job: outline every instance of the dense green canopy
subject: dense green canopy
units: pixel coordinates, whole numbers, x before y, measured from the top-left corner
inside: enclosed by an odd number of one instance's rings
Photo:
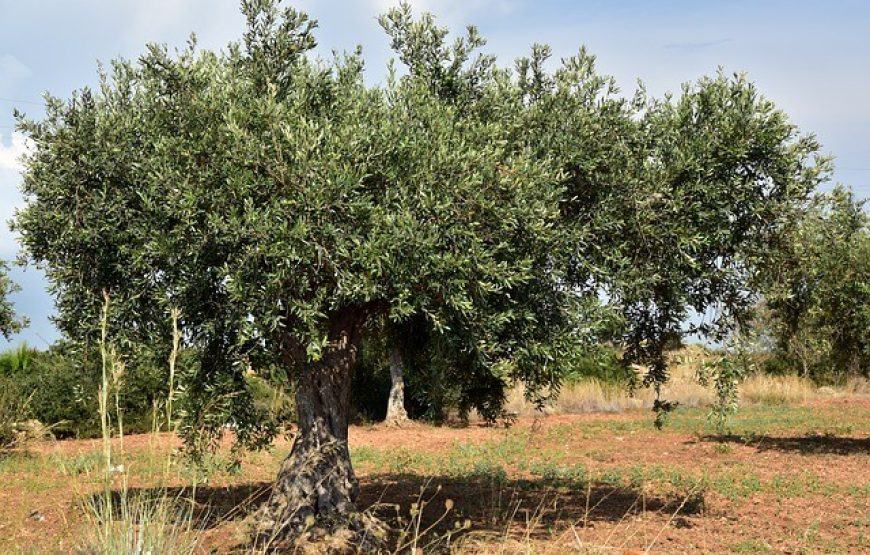
[[[243,41],[220,53],[152,46],[138,61],[115,61],[96,90],[83,89],[68,100],[49,99],[46,118],[19,124],[33,141],[22,188],[28,203],[14,221],[29,258],[44,266],[58,302],[60,328],[72,339],[94,339],[103,290],[112,298],[112,337],[118,342],[158,344],[170,340],[168,311],[181,309],[184,344],[198,359],[183,382],[186,437],[213,437],[231,422],[242,444],[259,445],[273,432],[250,404],[243,375],[248,368],[287,375],[295,385],[301,430],[262,520],[264,530],[298,530],[307,516],[349,512],[356,485],[346,452],[347,399],[358,343],[365,334],[419,320],[451,364],[452,379],[472,385],[464,393],[485,415],[496,415],[506,386],[520,380],[535,399],[558,387],[561,357],[576,344],[600,338],[604,304],[622,317],[626,360],[649,364],[651,384],[667,379],[663,353],[667,340],[682,335],[689,312],[719,311],[714,325],[699,331],[728,330],[753,300],[749,278],[791,214],[828,171],[814,140],[804,136],[742,77],[716,76],[685,87],[677,99],[622,98],[612,79],[598,75],[585,49],[548,72],[549,48],[538,45],[512,69],[499,67],[493,57],[474,54],[485,44],[473,28],[453,44],[428,15],[414,20],[408,6],[389,12],[381,21],[406,72],[391,69],[385,85],[366,83],[360,51],[325,62],[310,57],[315,26],[303,15],[269,0],[246,0],[242,5],[249,24]]]
[[[223,55],[186,50],[174,58],[155,46],[136,64],[118,61],[98,92],[84,90],[67,103],[51,100],[45,121],[25,124],[35,144],[22,187],[29,202],[15,223],[32,258],[44,264],[58,299],[60,329],[82,339],[95,328],[102,289],[113,298],[115,333],[150,342],[165,339],[168,307],[181,307],[186,340],[202,351],[201,375],[190,380],[189,395],[199,386],[210,404],[225,395],[237,403],[241,360],[273,363],[288,355],[318,358],[324,346],[331,316],[350,310],[363,318],[382,313],[397,319],[424,312],[436,328],[452,334],[488,368],[521,373],[531,382],[544,379],[537,336],[560,321],[567,305],[548,256],[558,238],[558,176],[545,162],[514,148],[503,125],[464,117],[414,80],[401,79],[382,89],[365,86],[358,56],[343,57],[324,67],[300,55],[312,39],[273,31]],[[298,45],[297,55],[285,57],[279,69],[257,63],[256,43],[271,40]]]

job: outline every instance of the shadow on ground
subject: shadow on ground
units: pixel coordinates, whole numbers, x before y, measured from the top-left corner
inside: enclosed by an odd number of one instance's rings
[[[815,454],[830,454],[843,455],[870,454],[870,438],[861,438],[843,437],[831,435],[811,435],[795,437],[779,437],[764,435],[750,437],[732,434],[706,436],[703,441],[722,443],[736,443],[752,447],[759,451],[771,451],[794,452],[808,455]]]
[[[572,480],[511,480],[489,477],[426,477],[414,474],[381,474],[361,478],[358,506],[372,512],[398,532],[407,528],[413,519],[411,506],[424,506],[419,518],[419,528],[436,537],[458,529],[462,533],[467,530],[499,535],[508,530],[519,530],[533,538],[550,534],[554,527],[581,526],[594,526],[597,521],[618,522],[633,515],[656,513],[684,517],[702,512],[704,507],[703,495],[698,494],[667,497],[646,495],[638,489]],[[254,511],[269,495],[270,483],[260,482],[227,487],[199,486],[195,493],[196,509],[195,513],[196,527],[206,531],[229,521],[239,522]],[[130,488],[127,499],[139,496],[153,497],[166,495],[171,499],[178,499],[180,507],[189,502],[191,489]],[[120,493],[114,492],[116,508],[120,502]]]
[[[703,494],[651,496],[635,488],[615,486],[603,483],[574,480],[507,480],[488,477],[430,478],[412,474],[387,474],[367,478],[362,485],[359,505],[374,507],[378,515],[388,522],[397,523],[400,516],[406,523],[410,518],[409,507],[421,499],[427,502],[421,517],[421,530],[433,526],[442,532],[468,521],[473,530],[503,535],[507,529],[519,530],[533,538],[549,536],[554,528],[592,525],[598,522],[619,522],[633,515],[648,513],[689,516],[704,511]],[[447,511],[448,499],[453,509]]]

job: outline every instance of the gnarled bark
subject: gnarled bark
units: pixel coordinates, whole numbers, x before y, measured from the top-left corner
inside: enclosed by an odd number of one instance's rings
[[[319,552],[374,551],[383,539],[382,529],[375,519],[360,512],[354,504],[360,489],[352,467],[347,443],[351,374],[356,360],[359,329],[362,324],[361,316],[351,313],[340,313],[331,318],[330,343],[319,361],[305,363],[295,382],[299,429],[290,452],[282,464],[269,499],[255,516],[253,524],[256,547],[267,551],[293,549],[303,542],[313,542]],[[295,353],[294,360],[306,360],[301,353]]]
[[[390,352],[390,365],[391,387],[388,399],[387,411],[385,421],[387,424],[400,426],[408,421],[408,417],[404,402],[404,377],[403,360],[401,352],[397,345],[392,345]]]

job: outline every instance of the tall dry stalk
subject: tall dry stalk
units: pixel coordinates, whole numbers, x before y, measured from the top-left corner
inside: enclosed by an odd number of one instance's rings
[[[108,419],[108,391],[109,387],[108,372],[109,358],[107,337],[108,335],[108,318],[110,303],[110,298],[107,292],[103,291],[104,302],[101,313],[101,321],[100,350],[102,370],[101,383],[98,395],[100,419],[101,425],[103,448],[104,463],[107,470],[111,468],[111,452],[110,431]]]
[[[123,450],[123,419],[120,400],[124,364],[109,341],[108,328],[110,305],[109,295],[104,292],[104,301],[101,318],[100,350],[102,366],[102,379],[98,396],[103,448],[104,469],[103,490],[101,495],[89,497],[86,502],[94,536],[87,541],[84,551],[90,553],[122,554],[167,553],[193,554],[199,550],[201,534],[194,527],[194,500],[185,506],[178,496],[171,495],[167,488],[171,463],[171,452],[167,454],[160,494],[152,496],[141,495],[131,496],[127,486],[128,470],[122,465],[113,464],[112,437],[113,432],[109,414],[110,386],[113,390],[119,439],[119,447]],[[173,346],[169,359],[170,373],[167,406],[167,427],[172,430],[171,401],[174,394],[175,368],[181,337],[178,327],[179,311],[173,310],[171,314],[173,321]],[[113,488],[113,477],[116,473],[121,475],[121,487],[115,503]],[[159,429],[155,412],[154,431]]]
[[[174,393],[174,388],[177,359],[180,347],[181,334],[179,328],[180,310],[177,308],[171,308],[170,315],[172,322],[172,346],[168,361],[169,371],[169,386],[166,405],[166,411],[167,431],[172,431],[172,404]]]

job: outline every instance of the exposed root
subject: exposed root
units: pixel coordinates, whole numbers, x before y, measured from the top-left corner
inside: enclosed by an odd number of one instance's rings
[[[334,441],[319,445],[298,437],[291,452],[284,462],[269,499],[249,520],[254,551],[261,552],[306,551],[310,548],[319,553],[347,553],[358,552],[375,553],[381,551],[386,539],[386,527],[371,515],[358,511],[354,503],[358,490],[358,484],[351,467],[345,442]]]
[[[399,428],[408,427],[412,423],[411,419],[406,416],[404,417],[396,417],[388,418],[382,423],[388,427],[395,427]]]
[[[335,513],[315,518],[311,516],[300,526],[291,522],[267,532],[262,522],[255,524],[256,535],[252,547],[253,553],[309,553],[313,554],[387,553],[387,543],[388,529],[382,522],[370,514],[358,511],[346,514]]]

